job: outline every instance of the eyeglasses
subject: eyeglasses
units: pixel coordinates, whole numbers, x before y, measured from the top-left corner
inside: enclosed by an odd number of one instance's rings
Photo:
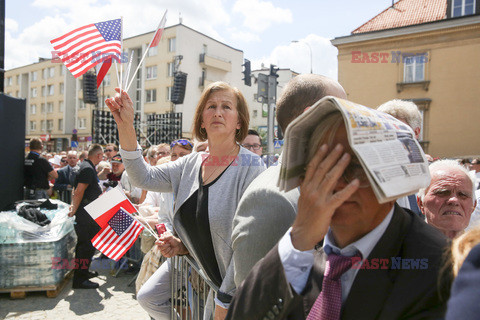
[[[113,149],[105,149],[105,152],[113,152]]]
[[[342,175],[343,178],[346,183],[351,183],[354,179],[358,179],[360,183],[359,187],[361,188],[365,188],[370,186],[370,181],[369,183],[368,177],[358,159],[352,157],[352,158],[349,164]]]
[[[189,146],[193,148],[193,146],[191,142],[185,139],[178,139],[180,140],[173,141],[170,146],[172,148],[177,144],[179,144],[183,146],[191,145]]]
[[[252,144],[254,145],[247,144],[243,144],[242,146],[247,149],[259,150],[261,147],[261,145],[259,144]]]

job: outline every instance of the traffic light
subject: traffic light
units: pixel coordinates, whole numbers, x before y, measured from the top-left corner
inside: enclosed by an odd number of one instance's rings
[[[242,73],[244,74],[244,78],[241,80],[244,80],[244,84],[248,86],[251,86],[251,63],[248,59],[244,59],[244,64],[241,66],[244,66],[244,70]]]
[[[280,68],[275,68],[275,65],[272,65],[271,63],[270,68],[270,76],[273,76],[277,78],[280,76],[277,73],[279,69]]]
[[[171,100],[174,104],[183,104],[184,99],[185,95],[187,77],[187,73],[180,72],[176,72],[174,78],[174,83],[172,91]]]
[[[95,104],[98,102],[97,91],[97,78],[95,73],[89,73],[91,72],[84,74],[83,79],[83,97],[84,103],[88,103]]]

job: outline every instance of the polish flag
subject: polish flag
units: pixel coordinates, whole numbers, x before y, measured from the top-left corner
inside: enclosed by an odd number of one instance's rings
[[[137,211],[134,206],[126,196],[120,186],[115,187],[105,193],[97,199],[86,206],[85,205],[85,209],[95,221],[102,229],[107,225],[110,220],[121,208],[125,211],[131,214],[135,213]]]

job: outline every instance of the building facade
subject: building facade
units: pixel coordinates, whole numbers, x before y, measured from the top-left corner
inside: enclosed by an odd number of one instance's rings
[[[480,105],[477,94],[480,83],[480,65],[478,61],[480,54],[480,1],[466,0],[401,0],[355,30],[348,36],[335,38],[332,42],[338,49],[339,81],[344,87],[350,100],[374,108],[391,99],[402,99],[411,100],[417,104],[424,117],[422,134],[420,139],[425,151],[435,157],[458,157],[480,154],[480,129],[475,120],[480,118]]]

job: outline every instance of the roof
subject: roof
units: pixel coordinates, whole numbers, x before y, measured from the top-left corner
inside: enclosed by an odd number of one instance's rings
[[[363,25],[352,31],[352,34],[364,33],[414,25],[446,19],[447,0],[400,0],[393,5],[389,7]]]

